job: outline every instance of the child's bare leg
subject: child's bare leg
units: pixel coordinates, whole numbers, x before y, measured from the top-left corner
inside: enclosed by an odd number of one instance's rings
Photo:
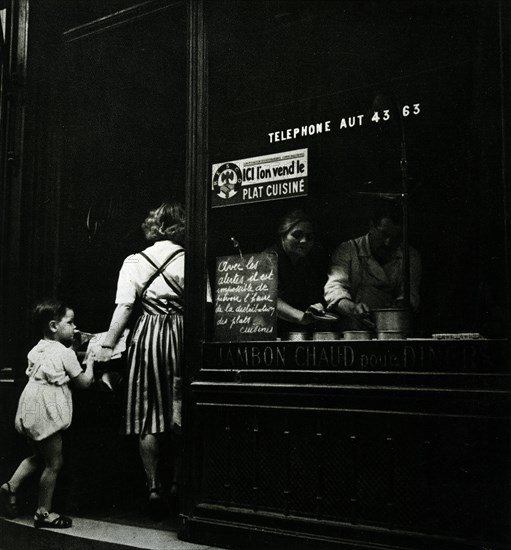
[[[44,462],[44,469],[41,476],[39,484],[39,490],[38,513],[50,512],[52,507],[52,502],[58,474],[63,465],[62,446],[62,438],[60,432],[56,432],[47,438],[36,443],[38,451]]]
[[[17,492],[20,485],[29,477],[37,471],[39,463],[38,456],[35,454],[31,456],[26,458],[21,462],[11,478],[8,482],[10,485],[13,492]]]
[[[39,461],[35,447],[32,445],[34,453],[32,456],[26,458],[21,462],[11,478],[0,486],[0,490],[2,491],[2,499],[7,514],[11,517],[15,517],[18,513],[17,500],[17,496],[16,494],[20,485],[38,469]]]

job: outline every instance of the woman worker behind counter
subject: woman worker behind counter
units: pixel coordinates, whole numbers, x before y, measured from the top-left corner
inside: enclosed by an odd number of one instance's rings
[[[265,252],[275,252],[278,257],[278,295],[277,304],[278,332],[279,336],[285,332],[294,331],[303,331],[306,326],[310,327],[315,321],[313,314],[321,316],[324,312],[323,299],[323,287],[326,281],[326,263],[315,244],[315,239],[313,223],[310,217],[301,210],[294,210],[282,218],[278,230],[279,240]]]

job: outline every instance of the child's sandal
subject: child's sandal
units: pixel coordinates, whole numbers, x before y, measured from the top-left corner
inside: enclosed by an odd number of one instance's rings
[[[18,508],[17,503],[16,494],[11,488],[9,482],[5,482],[0,488],[0,501],[2,509],[2,513],[8,518],[11,519],[15,518],[18,514]]]
[[[43,513],[36,513],[34,517],[34,527],[39,528],[68,528],[72,526],[72,519],[69,517],[60,515],[51,521],[48,519],[49,515],[48,511]]]

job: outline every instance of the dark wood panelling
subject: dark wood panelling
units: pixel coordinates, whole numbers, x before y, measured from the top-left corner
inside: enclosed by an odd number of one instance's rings
[[[394,373],[339,373],[336,383],[332,383],[332,373],[315,372],[314,383],[287,371],[276,384],[268,381],[227,383],[196,381],[191,385],[197,414],[193,438],[201,444],[192,463],[199,472],[194,489],[194,506],[188,519],[190,539],[214,541],[220,544],[233,539],[242,546],[258,548],[303,543],[303,547],[370,548],[477,548],[481,545],[504,549],[511,542],[509,530],[510,447],[509,432],[510,398],[509,379],[459,378],[456,387],[445,387],[446,373],[431,374],[427,383],[410,386]],[[280,539],[277,530],[302,538]],[[348,384],[341,383],[343,374],[348,377]],[[209,379],[210,370],[202,375]]]

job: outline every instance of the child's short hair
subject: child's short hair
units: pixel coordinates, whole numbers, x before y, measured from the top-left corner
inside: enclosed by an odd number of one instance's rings
[[[46,299],[35,306],[33,310],[33,318],[36,329],[43,333],[47,331],[50,321],[54,320],[58,322],[65,316],[69,307],[61,301],[57,299]]]

